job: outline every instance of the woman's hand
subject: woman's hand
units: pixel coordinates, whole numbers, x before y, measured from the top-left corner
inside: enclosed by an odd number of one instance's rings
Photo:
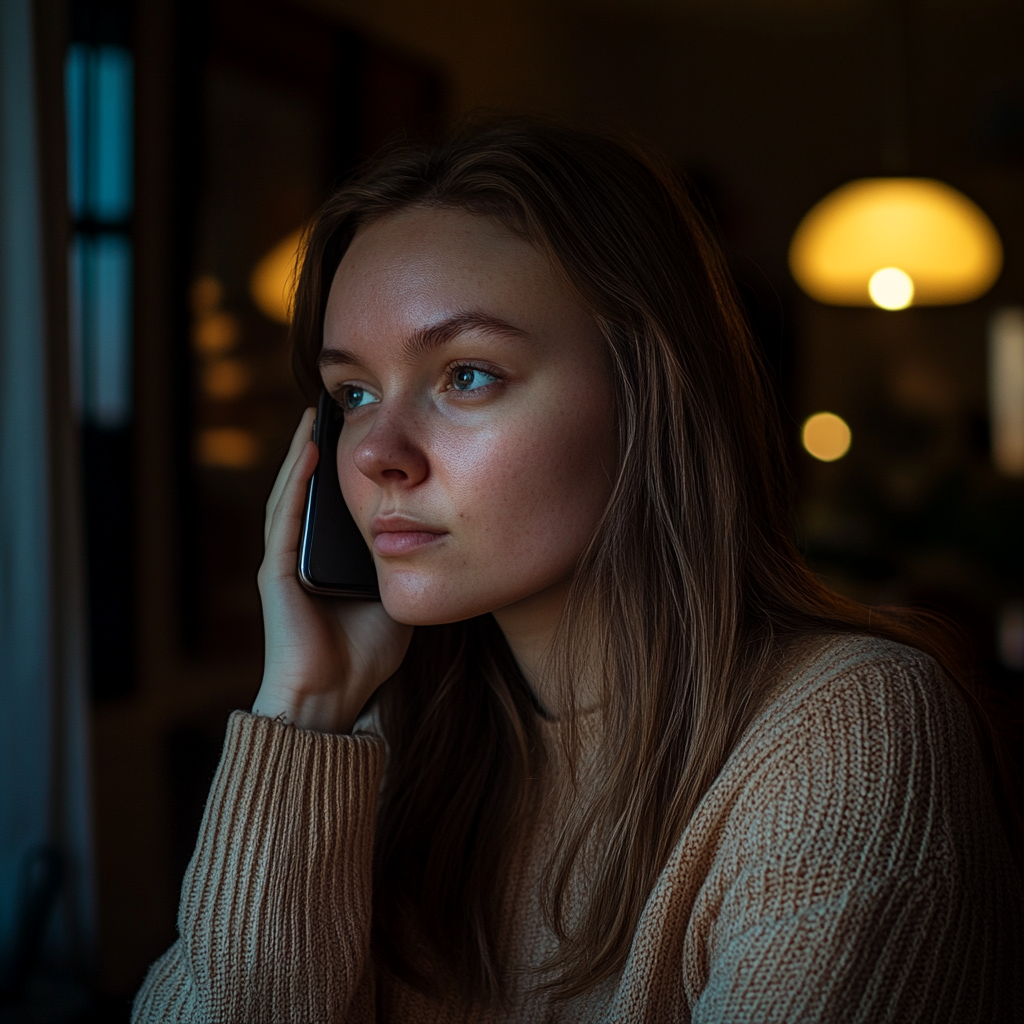
[[[393,621],[379,601],[317,597],[304,591],[297,579],[297,551],[306,489],[318,459],[317,447],[310,439],[315,410],[305,410],[268,501],[265,526],[265,555],[257,577],[262,601],[265,632],[265,670],[252,713],[276,718],[312,731],[349,733],[360,711],[378,687],[397,670],[407,650],[413,628]]]

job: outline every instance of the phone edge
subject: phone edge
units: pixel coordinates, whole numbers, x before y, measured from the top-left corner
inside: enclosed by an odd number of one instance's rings
[[[300,583],[308,592],[321,596],[344,597],[380,601],[379,588],[359,587],[338,588],[334,587],[325,587],[317,583],[310,574],[312,515],[317,478],[315,471],[307,487],[301,523],[298,549],[297,574]],[[312,439],[319,449],[319,440],[317,436],[317,428],[324,413],[324,392],[318,402],[317,415],[313,423]]]

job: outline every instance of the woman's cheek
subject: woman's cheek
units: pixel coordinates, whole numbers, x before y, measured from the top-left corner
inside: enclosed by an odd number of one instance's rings
[[[602,462],[602,436],[609,428],[588,409],[565,410],[560,404],[537,402],[523,415],[507,417],[489,429],[441,429],[424,434],[417,439],[431,466],[427,478],[402,496],[402,508],[448,529],[451,536],[443,548],[406,561],[377,560],[383,601],[388,612],[398,620],[422,625],[465,618],[502,608],[569,577],[604,508],[610,488],[607,471]],[[339,475],[347,501],[365,537],[381,503],[381,487],[361,474],[352,463],[351,452],[339,447]]]
[[[512,599],[528,595],[522,592],[532,586],[540,590],[561,579],[575,563],[597,520],[593,513],[592,482],[581,479],[580,466],[555,444],[538,444],[535,437],[492,446],[485,461],[489,471],[475,474],[476,486],[467,486],[459,503],[469,546],[478,565],[492,576],[492,586],[505,592],[496,598],[496,608]]]

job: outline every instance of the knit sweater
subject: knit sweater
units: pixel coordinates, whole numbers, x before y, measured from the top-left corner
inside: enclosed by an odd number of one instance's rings
[[[985,783],[979,751],[965,708],[933,661],[917,651],[870,637],[835,638],[790,672],[738,744],[678,840],[646,903],[623,971],[576,1000],[553,1002],[524,979],[507,1009],[467,1015],[376,970],[370,950],[372,846],[386,745],[376,735],[320,735],[240,712],[234,713],[180,901],[179,939],[152,968],[133,1006],[135,1022],[214,1022],[218,1024],[496,1022],[567,1024],[571,1022],[866,1022],[1024,1022],[1024,892]],[[516,968],[536,966],[558,946],[541,910],[538,886],[552,836],[542,811],[509,884],[505,954]],[[549,750],[557,749],[557,723],[544,723]]]

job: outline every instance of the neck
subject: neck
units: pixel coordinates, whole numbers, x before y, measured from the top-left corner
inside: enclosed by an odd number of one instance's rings
[[[543,708],[556,714],[562,702],[554,691],[555,687],[547,658],[558,622],[563,611],[568,588],[568,581],[554,585],[521,601],[498,610],[493,613],[526,680]]]
[[[560,717],[567,712],[572,703],[585,709],[596,703],[596,695],[588,693],[565,694],[562,680],[556,679],[549,658],[553,638],[564,609],[570,581],[563,581],[512,605],[508,606],[493,613],[525,678],[541,706],[554,717]]]

